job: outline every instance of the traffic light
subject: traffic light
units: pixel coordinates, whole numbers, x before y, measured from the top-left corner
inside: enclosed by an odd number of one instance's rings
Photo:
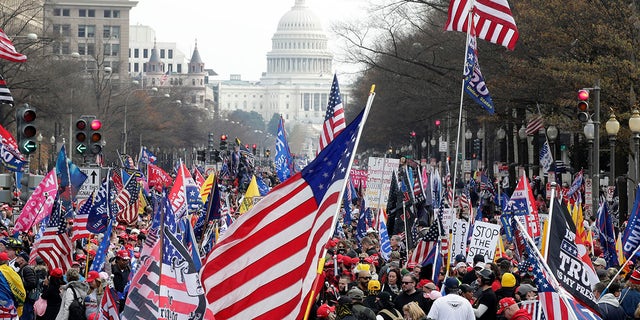
[[[206,158],[206,150],[198,150],[196,151],[197,155],[197,160],[203,162],[205,162]]]
[[[89,151],[94,155],[99,155],[102,151],[102,135],[101,131],[102,125],[101,121],[97,119],[92,119],[89,126],[90,132]]]
[[[227,135],[224,134],[220,136],[220,150],[227,150],[227,139],[228,139]]]
[[[416,132],[414,131],[412,131],[409,133],[410,137],[410,143],[413,145],[415,143],[416,137]]]
[[[26,155],[33,153],[37,149],[36,137],[37,129],[35,125],[36,114],[36,110],[27,104],[25,104],[16,109],[17,133],[19,152]]]
[[[583,122],[587,122],[589,118],[588,110],[589,108],[588,102],[589,98],[589,91],[584,89],[578,91],[578,98],[577,107],[578,115],[578,119]]]
[[[20,194],[19,198],[22,202],[26,202],[29,198],[30,197],[29,190],[29,173],[25,172],[24,172],[20,180],[20,185],[21,183],[20,190]]]
[[[214,157],[214,153],[215,147],[214,142],[215,144],[214,138],[214,134],[210,132],[208,135],[208,147],[209,161],[213,162],[216,161]]]
[[[254,144],[252,146],[252,151],[253,155],[257,155],[257,146],[258,145]]]
[[[87,118],[82,117],[75,122],[75,135],[74,133],[75,141],[75,147],[74,149],[77,154],[83,155],[87,152],[88,146],[89,126],[89,122]]]

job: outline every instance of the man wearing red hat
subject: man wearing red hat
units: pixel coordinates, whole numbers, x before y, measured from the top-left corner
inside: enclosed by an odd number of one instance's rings
[[[640,271],[635,268],[631,274],[627,282],[626,287],[621,293],[620,304],[623,308],[627,317],[633,319],[634,315],[636,309],[640,303]]]
[[[526,309],[520,308],[514,299],[510,297],[500,299],[499,304],[500,309],[498,310],[497,314],[503,314],[504,312],[504,317],[508,320],[532,320],[531,316]]]
[[[115,290],[119,293],[123,293],[126,285],[128,281],[129,275],[131,271],[130,262],[130,256],[128,250],[119,250],[116,255],[115,261],[111,266],[111,272],[113,276],[113,282]],[[124,309],[124,305],[126,297],[122,297],[124,298],[119,300],[119,312],[122,312]]]

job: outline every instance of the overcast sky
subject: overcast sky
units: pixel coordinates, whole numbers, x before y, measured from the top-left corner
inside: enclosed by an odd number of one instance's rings
[[[130,23],[150,26],[155,30],[158,41],[165,42],[175,42],[180,50],[190,57],[196,38],[199,51],[206,68],[216,70],[219,79],[228,79],[230,74],[241,74],[243,80],[258,80],[262,72],[266,70],[266,53],[271,50],[271,39],[276,30],[279,19],[294,6],[295,0],[273,0],[269,1],[259,0],[219,1],[185,0],[138,0],[138,5],[131,10]],[[335,38],[329,31],[330,22],[366,16],[366,0],[305,0],[307,4],[323,22],[323,26],[329,36],[330,46],[335,48],[336,44]],[[338,73],[355,71],[353,66],[337,66],[334,62],[334,68]]]

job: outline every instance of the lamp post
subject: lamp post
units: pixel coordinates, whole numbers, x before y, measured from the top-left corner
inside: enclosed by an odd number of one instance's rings
[[[36,138],[36,139],[38,143],[38,164],[37,173],[39,174],[42,168],[41,161],[41,142],[43,141],[43,137],[41,133],[40,132]]]
[[[547,138],[550,140],[551,146],[550,145],[551,150],[551,154],[555,162],[556,157],[555,154],[555,143],[558,136],[558,130],[556,126],[552,125],[550,125],[547,129]]]
[[[595,177],[593,170],[594,172],[594,164],[592,160],[593,158],[593,144],[595,135],[594,128],[594,124],[593,122],[590,118],[587,123],[585,125],[583,129],[584,134],[588,142],[589,151],[588,156],[589,168],[589,172],[593,180]]]
[[[479,158],[481,160],[478,162],[481,167],[481,168],[485,169],[484,162],[486,161],[485,154],[484,137],[484,129],[481,127],[478,131],[476,135],[480,142]]]
[[[502,149],[502,144],[503,144],[506,137],[506,131],[501,127],[497,130],[496,135],[496,136],[499,141],[499,159],[501,163],[503,161],[502,154],[503,156]]]
[[[605,128],[608,135],[609,144],[610,148],[610,184],[614,186],[615,180],[615,153],[616,137],[618,133],[620,128],[620,124],[617,120],[615,115],[612,110],[609,120],[605,124]]]
[[[469,160],[471,158],[470,153],[471,155],[471,140],[473,136],[473,135],[470,129],[467,129],[465,132],[465,160]]]
[[[426,153],[425,151],[427,147],[426,137],[425,139],[423,136],[423,139],[421,143],[421,158],[425,158],[426,157]]]
[[[524,123],[518,131],[518,136],[520,140],[521,146],[521,162],[523,167],[526,168],[528,163],[528,147],[527,140],[526,125],[525,127]]]
[[[55,136],[52,135],[49,140],[49,141],[51,144],[50,161],[48,162],[48,166],[47,171],[49,171],[51,170],[54,157],[55,157],[56,147],[55,142],[56,144],[56,140]]]
[[[132,94],[135,92],[150,91],[156,92],[159,90],[155,87],[153,87],[149,89],[135,89],[129,92],[125,98],[124,109],[123,131],[123,154],[126,154],[127,150],[127,139],[128,135],[127,130],[127,113],[128,101]]]
[[[640,156],[640,113],[637,108],[632,111],[632,115],[629,120],[629,127],[633,134],[634,144],[635,145],[634,152],[634,165],[635,176],[634,183],[637,184],[639,175],[638,169],[639,163],[638,157]]]

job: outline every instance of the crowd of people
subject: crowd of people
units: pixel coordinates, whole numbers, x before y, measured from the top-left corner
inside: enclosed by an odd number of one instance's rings
[[[341,320],[346,319],[403,319],[407,320],[468,319],[509,319],[523,320],[532,319],[538,311],[538,287],[531,269],[522,271],[512,251],[513,246],[507,242],[508,249],[502,256],[487,263],[483,255],[474,255],[472,263],[467,263],[467,256],[457,255],[449,266],[443,266],[433,282],[433,266],[407,263],[412,251],[405,249],[402,235],[392,235],[390,241],[392,251],[387,262],[382,258],[379,233],[375,230],[369,229],[366,236],[358,242],[355,238],[329,240],[324,273],[325,285],[311,313],[311,319]],[[593,293],[597,300],[598,312],[604,320],[615,319],[640,319],[640,269],[640,265],[627,264],[620,275],[617,268],[607,268],[603,258],[594,256],[593,263],[600,281],[594,287]]]

